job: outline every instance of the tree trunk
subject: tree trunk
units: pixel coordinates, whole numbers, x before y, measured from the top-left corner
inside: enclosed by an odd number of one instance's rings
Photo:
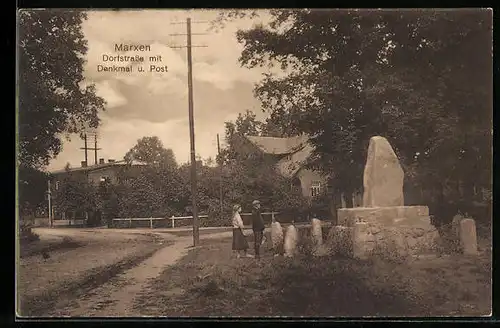
[[[474,213],[474,182],[467,178],[466,178],[463,184],[463,195],[461,201],[461,206],[463,211],[467,212],[471,215],[475,214]]]
[[[337,209],[343,205],[341,205],[342,201],[342,197],[341,193],[334,193],[330,201],[329,207],[331,218],[335,226],[336,224],[337,226]]]
[[[339,203],[341,208],[345,208],[346,206],[345,200],[345,196],[342,192],[340,195],[340,203]]]
[[[351,191],[347,192],[347,190],[344,194],[345,198],[346,208],[352,208],[354,207],[353,202],[353,192]]]

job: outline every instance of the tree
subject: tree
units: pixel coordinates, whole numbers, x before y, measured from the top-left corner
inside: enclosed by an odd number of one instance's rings
[[[126,189],[122,192],[119,200],[120,206],[120,216],[127,217],[163,217],[167,215],[164,210],[165,203],[160,189],[156,187],[151,178],[144,174],[142,174],[138,177],[131,180],[128,184]]]
[[[285,125],[280,120],[280,116],[275,114],[271,113],[270,117],[266,118],[265,122],[263,124],[261,134],[262,136],[273,137],[279,137],[277,138],[286,137],[291,137],[297,134],[292,130],[287,130]]]
[[[71,212],[75,213],[80,212],[89,212],[95,209],[99,199],[96,188],[87,181],[79,179],[70,172],[67,172],[65,178],[61,181],[59,189],[53,194],[53,203],[56,208],[63,213]]]
[[[155,136],[150,137],[144,137],[138,140],[136,145],[131,149],[127,153],[124,157],[126,161],[130,162],[133,160],[141,161],[150,165],[154,167],[171,168],[176,168],[177,165],[173,151],[170,149],[165,149],[160,139]]]
[[[469,194],[474,188],[469,168],[476,167],[481,186],[491,190],[491,103],[490,99],[491,89],[491,13],[484,11],[408,11],[404,12],[347,10],[337,11],[295,10],[271,10],[271,23],[237,32],[237,38],[244,46],[240,59],[241,64],[249,68],[267,65],[279,65],[288,72],[283,76],[268,74],[255,89],[255,93],[274,121],[291,133],[308,132],[315,149],[310,166],[321,170],[331,177],[333,187],[348,194],[360,186],[369,138],[374,135],[385,135],[393,145],[407,172],[415,172],[408,179],[413,183],[419,179],[428,190],[441,190],[445,181],[463,182]]]
[[[80,11],[64,11],[34,10],[32,11],[21,11],[19,15],[19,56],[18,97],[19,121],[18,160],[23,166],[38,168],[47,165],[50,159],[58,155],[62,146],[61,135],[81,132],[84,127],[97,127],[99,123],[98,112],[104,109],[105,101],[96,95],[95,85],[92,84],[82,87],[84,80],[83,71],[84,57],[87,51],[87,44],[80,25],[87,15]]]
[[[230,215],[230,209],[233,204],[237,203],[247,208],[251,208],[252,201],[259,198],[266,209],[282,210],[288,209],[292,211],[305,208],[306,203],[299,190],[294,190],[290,180],[279,175],[274,168],[274,162],[270,162],[258,154],[248,157],[246,151],[241,152],[242,140],[247,136],[276,136],[281,137],[287,135],[280,131],[280,126],[268,119],[263,123],[256,119],[256,114],[248,110],[244,113],[240,113],[234,122],[226,122],[226,141],[227,145],[218,158],[218,162],[224,166],[222,175],[224,208],[229,209],[228,213],[223,213],[226,217]],[[203,180],[206,186],[201,187],[204,193],[211,195],[215,199],[219,192],[220,174],[218,170],[206,171]],[[219,210],[220,202],[213,205],[215,211]],[[274,133],[274,135],[267,134]]]
[[[262,135],[262,132],[266,125],[256,119],[256,114],[249,110],[246,110],[244,114],[239,113],[237,119],[234,121],[225,122],[225,140],[227,145],[217,157],[217,163],[226,163],[238,159],[238,150],[242,136],[258,136]]]
[[[48,177],[46,173],[28,166],[21,165],[19,168],[18,192],[20,196],[20,206],[23,212],[22,215],[33,213],[38,209],[47,205],[46,195]]]
[[[219,168],[206,166],[202,166],[198,171],[198,207],[199,213],[209,215],[200,221],[203,226],[231,225],[231,209],[234,204],[240,204],[245,212],[251,210],[253,200],[257,199],[261,200],[264,209],[284,211],[288,210],[290,214],[294,213],[307,207],[306,203],[299,190],[291,188],[290,181],[277,173],[274,168],[261,161],[254,159],[232,161],[223,167],[222,177]],[[189,186],[189,166],[182,166],[181,170],[184,181],[184,186]],[[220,201],[220,185],[222,179],[223,189],[223,205]],[[185,192],[188,196],[185,203],[190,205],[190,190],[186,188]],[[292,214],[289,218],[293,218]]]
[[[133,216],[140,217],[150,216],[161,217],[183,214],[187,196],[186,191],[187,187],[182,178],[173,153],[172,149],[165,149],[158,137],[154,136],[152,137],[144,137],[138,140],[136,145],[131,149],[127,153],[124,157],[126,161],[130,162],[136,160],[146,163],[148,165],[143,167],[138,175],[121,182],[117,189],[119,208],[119,215],[127,217]]]

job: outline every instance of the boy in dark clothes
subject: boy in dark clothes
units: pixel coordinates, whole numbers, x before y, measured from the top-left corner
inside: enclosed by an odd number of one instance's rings
[[[253,205],[252,216],[252,228],[254,236],[254,240],[255,258],[260,260],[260,247],[262,243],[263,234],[265,227],[260,208],[260,203],[257,199],[251,204]]]

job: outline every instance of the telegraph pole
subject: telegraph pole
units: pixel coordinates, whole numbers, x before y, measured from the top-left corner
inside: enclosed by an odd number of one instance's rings
[[[53,227],[52,207],[51,204],[51,185],[50,180],[47,181],[47,185],[48,191],[47,190],[48,206],[48,215],[50,227]]]
[[[88,158],[87,151],[90,150],[94,150],[94,155],[95,165],[99,164],[98,163],[98,160],[97,151],[101,149],[97,147],[97,133],[94,134],[94,147],[88,147],[87,144],[87,133],[85,133],[84,136],[84,147],[80,148],[81,149],[85,150],[85,161],[88,165]]]
[[[222,165],[221,152],[220,147],[219,134],[217,134],[217,144],[219,161],[220,179],[220,203],[221,211],[220,215],[223,215],[223,194],[222,173],[223,173],[222,169]]]
[[[187,18],[186,22],[187,28],[187,45],[185,46],[187,49],[188,84],[188,102],[189,120],[190,142],[191,175],[192,210],[193,216],[193,243],[195,247],[199,245],[199,228],[197,202],[197,167],[195,151],[194,117],[193,83],[192,76],[192,47],[205,47],[203,46],[193,46],[191,43],[191,38],[192,34],[191,29],[191,19]],[[173,48],[184,48],[184,46],[170,46]],[[183,35],[185,34],[170,34],[174,36]],[[194,33],[195,34],[207,34],[205,33]],[[180,23],[171,23],[175,25]]]
[[[85,161],[88,165],[88,149],[89,149],[87,145],[87,134],[85,133],[83,138],[84,140],[84,147],[79,149],[83,149],[85,152]]]
[[[94,149],[95,165],[97,165],[98,164],[97,151],[98,150],[97,145],[97,134],[95,134],[94,137]]]
[[[88,163],[87,145],[87,134],[84,135],[84,139],[85,155],[85,162]]]

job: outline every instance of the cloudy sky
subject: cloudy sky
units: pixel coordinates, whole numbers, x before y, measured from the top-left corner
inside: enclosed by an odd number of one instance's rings
[[[142,136],[158,136],[166,148],[172,148],[179,163],[189,162],[189,144],[186,49],[176,49],[168,47],[186,45],[186,36],[173,36],[169,34],[186,33],[186,24],[170,24],[185,21],[188,16],[194,21],[212,21],[219,11],[202,11],[144,10],[139,11],[100,11],[90,12],[83,26],[83,30],[88,43],[87,62],[85,68],[86,81],[96,84],[99,95],[107,101],[106,111],[100,115],[102,123],[99,129],[99,158],[119,160]],[[221,31],[209,31],[209,24],[192,24],[192,33],[210,33],[206,35],[193,35],[192,45],[207,45],[203,48],[193,48],[193,69],[196,153],[203,158],[214,157],[217,152],[216,134],[220,134],[223,143],[224,122],[235,119],[239,113],[249,109],[255,112],[261,120],[265,116],[260,109],[259,101],[252,96],[253,85],[261,78],[262,70],[241,68],[238,62],[242,47],[236,40],[235,34],[238,29],[247,29],[267,18],[264,14],[260,19],[231,21]],[[149,66],[149,56],[162,55],[162,65],[168,65],[168,73],[124,73],[98,72],[97,67],[101,64],[108,66],[113,64],[103,62],[103,55],[117,55],[114,49],[116,43],[150,44],[151,52],[130,51],[126,55],[143,54],[146,58],[145,67]],[[68,161],[75,168],[84,159],[83,141],[75,136],[64,143],[63,150],[49,165],[48,170],[63,168]],[[94,163],[94,154],[89,153],[89,165]],[[122,66],[126,63],[115,63]]]

